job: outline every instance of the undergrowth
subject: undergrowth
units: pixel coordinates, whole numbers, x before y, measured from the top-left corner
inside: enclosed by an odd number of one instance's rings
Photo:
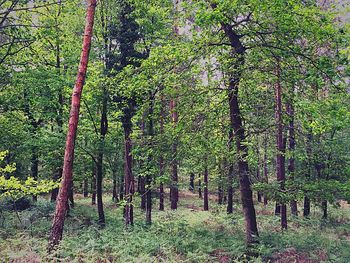
[[[105,196],[106,216],[106,227],[102,230],[96,223],[97,216],[96,207],[89,205],[90,199],[76,199],[76,207],[70,211],[66,221],[64,237],[55,255],[46,255],[46,249],[47,239],[50,228],[54,205],[42,198],[33,208],[17,213],[3,210],[0,216],[0,257],[3,262],[138,262],[263,262],[274,261],[275,255],[292,248],[306,257],[312,262],[350,262],[350,211],[346,209],[331,209],[329,221],[319,220],[320,216],[316,209],[310,219],[299,217],[289,217],[289,230],[281,231],[279,227],[279,218],[265,211],[273,211],[273,206],[265,208],[257,204],[257,210],[260,235],[260,242],[254,249],[259,254],[259,258],[247,259],[244,239],[244,222],[242,214],[237,207],[233,215],[226,215],[225,207],[211,204],[210,212],[201,211],[201,199],[182,200],[179,209],[175,211],[158,212],[154,204],[153,223],[150,227],[144,223],[144,215],[139,209],[135,209],[135,225],[127,229],[123,225],[122,208],[118,207],[110,200],[110,196]]]

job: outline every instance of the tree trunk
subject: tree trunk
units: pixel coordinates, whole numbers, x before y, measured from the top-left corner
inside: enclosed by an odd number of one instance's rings
[[[198,192],[199,198],[202,198],[202,192],[201,183],[201,179],[199,179],[198,182]]]
[[[304,217],[308,217],[310,214],[310,200],[306,195],[304,198],[304,204],[303,215]]]
[[[260,159],[260,145],[258,142],[257,151],[257,155],[258,161],[257,168],[257,172],[256,174],[258,182],[261,182],[260,167],[261,164]],[[262,201],[262,196],[260,191],[257,191],[257,200],[260,204]]]
[[[245,49],[240,41],[239,36],[235,33],[230,25],[222,23],[222,27],[226,35],[230,42],[232,49],[232,55],[237,59],[234,66],[236,70],[233,76],[230,77],[228,91],[228,95],[230,111],[230,125],[235,137],[236,145],[236,153],[238,157],[238,170],[240,186],[240,191],[243,210],[246,226],[246,241],[248,245],[257,242],[258,231],[256,219],[256,215],[253,201],[253,197],[249,175],[248,163],[247,159],[248,155],[248,148],[246,143],[245,145],[245,130],[243,126],[238,97],[239,90],[240,72],[241,67],[244,65],[244,59]]]
[[[91,204],[94,205],[96,204],[96,165],[94,161],[93,160],[92,166],[92,170],[91,187],[91,194],[92,192],[91,199]]]
[[[69,195],[68,197],[70,204],[68,202],[67,206],[68,204],[68,207],[74,208],[75,203],[74,202],[74,185],[73,180],[71,180],[69,190]]]
[[[313,138],[313,137],[310,131],[308,135],[307,134],[306,150],[308,161],[307,166],[308,164],[308,173],[305,177],[310,178],[312,169],[312,159],[311,161],[312,155],[312,146],[311,146]],[[310,210],[311,206],[309,197],[306,194],[304,197],[304,204],[303,215],[304,217],[308,217],[310,214]]]
[[[151,173],[153,164],[152,165],[153,156],[152,151],[148,153],[147,163],[147,167],[149,170],[146,177],[146,223],[150,225],[152,222],[151,218],[152,212],[152,177]],[[153,119],[153,113],[154,97],[152,93],[150,93],[149,96],[148,120],[148,126],[147,133],[149,137],[149,149],[153,149],[154,130]]]
[[[145,183],[146,179],[144,176],[139,176],[138,179],[138,191],[140,195],[141,199],[140,209],[144,210],[146,209],[146,190],[145,186],[146,182]]]
[[[194,192],[194,179],[195,177],[194,173],[191,172],[190,174],[190,178],[189,189],[191,192]]]
[[[35,152],[36,150],[34,149],[32,153],[31,162],[31,176],[36,182],[38,179],[38,170],[39,162],[37,153]],[[35,195],[34,194],[32,198],[34,203],[35,202],[37,201],[37,196]]]
[[[152,222],[152,190],[151,186],[152,182],[152,178],[151,176],[147,176],[146,181],[147,186],[146,193],[146,222],[149,226]]]
[[[119,200],[124,200],[124,176],[120,176],[119,183],[119,188],[120,186],[119,191]]]
[[[118,201],[117,186],[117,178],[115,173],[113,173],[113,182],[112,197],[112,201],[114,202],[118,202],[119,200]]]
[[[66,142],[61,186],[58,194],[55,213],[49,239],[48,250],[51,251],[57,246],[62,238],[66,210],[66,206],[68,198],[69,186],[72,179],[72,174],[74,155],[74,149],[80,110],[80,101],[82,93],[83,85],[85,81],[88,63],[89,53],[91,45],[96,4],[96,0],[89,0],[86,15],[86,21],[82,51],[78,73],[75,86],[74,86],[72,98],[68,132]]]
[[[207,155],[205,158],[204,176],[204,211],[208,211],[209,209],[209,201],[208,184],[208,172]]]
[[[264,174],[264,178],[266,185],[268,182],[268,175],[267,158],[267,139],[268,139],[266,135],[264,143],[264,157],[263,164]],[[266,194],[264,196],[264,206],[266,207],[268,204],[268,198]]]
[[[98,153],[97,160],[97,173],[96,182],[97,202],[98,214],[99,218],[98,222],[101,227],[105,226],[105,218],[103,206],[103,188],[102,184],[103,178],[103,163],[104,153],[105,139],[108,129],[108,121],[107,114],[108,108],[107,110],[108,104],[108,93],[105,87],[104,86],[102,91],[103,95],[102,104],[102,109],[100,123],[100,137]]]
[[[172,144],[172,156],[171,165],[172,169],[171,174],[170,198],[171,203],[171,207],[172,211],[177,209],[178,197],[178,177],[177,148],[177,136],[178,135],[174,134],[174,140]],[[175,108],[176,108],[176,102],[175,100],[171,100],[170,104],[170,108],[172,116],[172,120],[174,127],[174,132],[178,121],[178,114]]]
[[[83,184],[83,195],[86,199],[88,196],[88,178],[85,178]]]
[[[159,190],[159,209],[160,211],[164,211],[164,187],[163,183],[160,183]]]
[[[289,135],[289,148],[290,156],[288,163],[288,169],[290,180],[294,180],[295,166],[295,160],[294,156],[295,146],[295,138],[294,117],[294,108],[292,102],[290,101],[286,106],[286,111],[288,115],[289,119],[289,125],[288,129]],[[297,200],[292,200],[290,204],[291,208],[291,214],[295,216],[298,216]]]
[[[228,180],[227,199],[227,212],[228,214],[232,214],[233,212],[233,178],[233,165],[230,165],[228,175],[229,173]]]
[[[329,218],[328,217],[328,209],[327,200],[323,200],[321,206],[322,206],[323,216],[322,218],[325,219]]]
[[[222,184],[223,176],[223,172],[225,168],[223,167],[221,167],[221,160],[219,163],[219,170],[218,187],[218,204],[221,205],[223,204],[223,188]]]
[[[276,169],[277,179],[279,182],[281,191],[284,191],[285,177],[285,145],[283,137],[283,125],[282,110],[283,112],[282,105],[282,90],[280,80],[280,66],[277,60],[277,64],[276,73],[277,81],[275,85],[275,110],[276,132],[276,146],[277,150],[276,161]],[[279,202],[280,209],[281,215],[281,229],[287,229],[287,215],[286,204],[283,202]]]
[[[124,190],[126,203],[125,208],[125,213],[124,217],[126,226],[133,225],[133,207],[132,200],[134,192],[134,180],[132,172],[132,160],[131,149],[132,147],[130,135],[131,133],[131,118],[123,125],[124,127],[125,145],[124,168]]]
[[[160,135],[162,136],[164,133],[164,125],[165,113],[164,106],[165,108],[164,102],[164,98],[162,94],[161,99],[160,120]],[[164,211],[164,186],[163,182],[161,182],[159,188],[159,209],[160,211]],[[159,164],[160,176],[161,178],[164,174],[164,158],[162,152],[160,153]]]
[[[56,201],[58,194],[59,188],[56,188],[51,191],[51,202],[56,202]],[[56,181],[60,178],[62,177],[62,170],[63,172],[62,168],[60,168],[54,173],[53,178],[53,180]]]

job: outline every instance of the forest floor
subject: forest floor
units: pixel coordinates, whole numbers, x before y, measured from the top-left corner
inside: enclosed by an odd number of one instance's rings
[[[244,221],[243,216],[238,205],[233,215],[226,215],[225,207],[214,204],[215,197],[211,195],[210,212],[202,210],[202,200],[190,192],[185,191],[180,194],[179,207],[177,211],[170,211],[168,203],[164,212],[158,211],[158,202],[154,203],[153,224],[148,227],[144,222],[144,214],[139,208],[135,209],[135,225],[129,229],[125,229],[123,224],[122,209],[113,203],[110,195],[104,195],[106,219],[106,227],[102,229],[96,224],[97,214],[96,207],[90,205],[90,198],[84,198],[80,195],[76,195],[76,204],[66,221],[64,236],[56,255],[48,256],[45,252],[54,206],[44,198],[40,198],[36,206],[21,212],[17,216],[15,212],[3,211],[0,215],[0,262],[141,262],[247,262],[246,252],[244,240]],[[249,261],[254,262],[307,263],[320,262],[350,262],[350,207],[342,202],[342,208],[330,207],[329,220],[320,220],[319,208],[313,208],[310,219],[304,219],[300,217],[289,217],[289,230],[281,231],[279,225],[279,218],[273,215],[273,203],[266,207],[260,204],[256,204],[257,217],[260,234],[260,242],[255,249],[260,256]]]

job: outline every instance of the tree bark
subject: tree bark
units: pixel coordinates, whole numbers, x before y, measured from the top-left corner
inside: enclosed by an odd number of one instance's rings
[[[59,188],[56,188],[51,191],[51,202],[56,202],[56,201],[58,194]],[[53,178],[53,180],[56,181],[60,178],[62,177],[62,170],[63,172],[62,168],[60,168],[54,173]]]
[[[209,200],[208,183],[208,170],[207,157],[205,157],[205,161],[204,174],[204,205],[204,211],[208,211],[209,209]]]
[[[177,136],[178,135],[174,134],[174,140],[172,144],[172,156],[171,165],[172,169],[171,172],[171,176],[170,195],[171,207],[172,211],[177,209],[178,199],[178,176],[177,147]],[[172,117],[172,121],[174,126],[174,132],[178,121],[178,114],[176,110],[176,102],[175,100],[171,100],[170,104],[170,108]]]
[[[233,163],[234,162],[230,161],[228,175],[227,197],[227,212],[228,214],[232,214],[233,212],[233,176],[234,168]],[[232,145],[234,138],[232,127],[231,127],[229,131],[229,153],[231,154],[232,149]],[[225,164],[225,167],[227,167],[227,159],[224,160]]]
[[[146,177],[146,195],[145,193],[146,201],[146,223],[150,225],[152,222],[152,177],[151,173],[153,164],[152,165],[153,156],[151,152],[148,153],[147,163],[147,167],[149,170]],[[149,148],[151,149],[153,148],[154,130],[153,119],[153,115],[154,97],[152,93],[150,93],[149,96],[148,121],[147,133],[149,137]]]
[[[92,192],[91,199],[91,204],[94,205],[96,204],[96,165],[94,161],[93,161],[92,165],[92,169],[91,186],[91,194]]]
[[[132,145],[130,136],[131,132],[131,119],[129,119],[128,122],[123,125],[124,127],[125,144],[124,169],[124,191],[126,203],[125,208],[125,213],[124,217],[125,223],[126,226],[133,225],[133,207],[132,200],[134,192],[134,180],[132,172],[132,158],[131,151]]]
[[[277,179],[280,184],[280,190],[284,192],[285,176],[285,145],[283,137],[283,123],[282,110],[283,112],[282,105],[282,89],[280,81],[280,68],[279,61],[277,61],[276,75],[277,79],[275,86],[275,110],[276,132],[276,147],[277,151],[276,160],[276,171]],[[278,206],[280,207],[281,219],[281,229],[287,229],[287,215],[286,204],[283,202],[279,202]]]
[[[103,227],[105,224],[105,218],[103,206],[103,189],[102,185],[103,177],[103,167],[104,149],[105,139],[108,129],[107,107],[108,105],[108,93],[105,87],[103,87],[102,112],[101,111],[100,128],[100,137],[98,153],[97,160],[97,173],[96,182],[97,204],[99,220],[98,221],[99,225]]]
[[[88,196],[88,178],[85,178],[83,184],[83,195],[86,199]]]
[[[289,135],[289,151],[291,155],[288,162],[288,168],[289,176],[291,180],[294,180],[295,166],[295,160],[294,156],[295,146],[295,138],[294,117],[294,109],[292,101],[289,101],[286,106],[286,110],[289,118],[289,125],[288,129]],[[290,204],[291,208],[291,214],[295,216],[298,216],[297,200],[292,200]]]
[[[310,178],[312,169],[312,159],[311,161],[312,155],[312,146],[311,146],[313,138],[311,132],[307,135],[306,150],[308,161],[307,166],[308,164],[308,173],[305,177]],[[311,206],[309,197],[306,194],[304,197],[303,211],[303,215],[304,217],[308,217],[310,214],[310,212]]]
[[[145,186],[146,182],[146,178],[143,176],[139,176],[138,179],[138,191],[140,195],[141,199],[140,209],[144,210],[146,209],[146,190]]]
[[[36,182],[38,179],[38,170],[39,162],[37,153],[35,151],[37,150],[33,150],[31,160],[31,175]],[[32,198],[34,203],[35,202],[37,201],[37,196],[35,195],[34,194]]]
[[[264,155],[263,164],[264,180],[266,184],[267,184],[269,180],[268,179],[268,175],[267,158],[267,141],[268,137],[266,136],[265,135],[264,144]],[[264,194],[264,206],[266,207],[268,204],[268,198],[266,194]]]
[[[225,168],[220,166],[222,165],[221,160],[219,163],[219,170],[218,187],[218,204],[221,205],[223,204],[223,187],[222,183],[223,185],[222,179],[223,181],[223,173]]]
[[[234,67],[235,67],[235,73],[230,77],[228,91],[228,99],[230,110],[230,125],[235,137],[236,147],[236,153],[238,157],[238,170],[240,186],[240,191],[243,210],[246,226],[246,241],[248,245],[257,242],[258,231],[256,219],[256,215],[253,201],[253,197],[249,175],[248,163],[247,159],[248,155],[248,148],[245,142],[246,139],[245,134],[245,130],[243,126],[238,98],[241,67],[244,65],[244,59],[245,49],[240,40],[239,36],[235,33],[230,25],[223,23],[221,24],[226,36],[230,42],[232,50],[232,54],[236,59]]]
[[[329,218],[328,217],[328,209],[327,200],[323,200],[321,205],[322,207],[323,214],[322,218],[325,219]]]
[[[118,200],[117,185],[117,178],[115,173],[113,173],[113,182],[112,197],[112,201],[116,202],[120,201]]]
[[[69,197],[68,195],[69,202],[67,204],[68,208],[71,207],[69,208],[74,208],[75,205],[74,200],[74,184],[72,179],[70,184],[69,191]],[[70,201],[70,205],[69,203]]]
[[[198,194],[199,198],[202,198],[202,192],[201,183],[201,179],[199,179],[198,182]]]
[[[160,134],[163,135],[164,133],[164,125],[165,113],[164,106],[165,108],[164,102],[164,98],[162,94],[161,100],[161,104],[160,121]],[[164,211],[164,186],[163,182],[161,182],[159,188],[159,209],[160,211]],[[160,176],[162,177],[164,174],[164,158],[162,152],[160,153],[159,164]]]
[[[86,15],[86,23],[84,33],[83,45],[79,68],[75,86],[74,86],[72,98],[68,132],[66,142],[61,186],[58,194],[55,213],[49,239],[48,250],[49,252],[56,248],[62,238],[66,210],[66,206],[68,198],[69,186],[72,179],[72,174],[74,155],[74,150],[77,128],[79,119],[80,103],[83,87],[86,76],[89,55],[93,30],[94,18],[97,0],[89,0]]]

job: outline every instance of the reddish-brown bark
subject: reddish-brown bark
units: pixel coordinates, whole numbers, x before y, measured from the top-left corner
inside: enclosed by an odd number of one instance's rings
[[[66,206],[68,199],[70,184],[72,180],[72,175],[74,156],[74,149],[80,110],[80,103],[83,87],[85,81],[88,63],[93,31],[94,18],[97,0],[89,0],[86,15],[86,22],[81,57],[76,82],[73,91],[70,114],[68,131],[65,151],[61,186],[57,197],[55,213],[49,239],[48,250],[51,251],[57,246],[62,238],[64,222],[66,213]]]

